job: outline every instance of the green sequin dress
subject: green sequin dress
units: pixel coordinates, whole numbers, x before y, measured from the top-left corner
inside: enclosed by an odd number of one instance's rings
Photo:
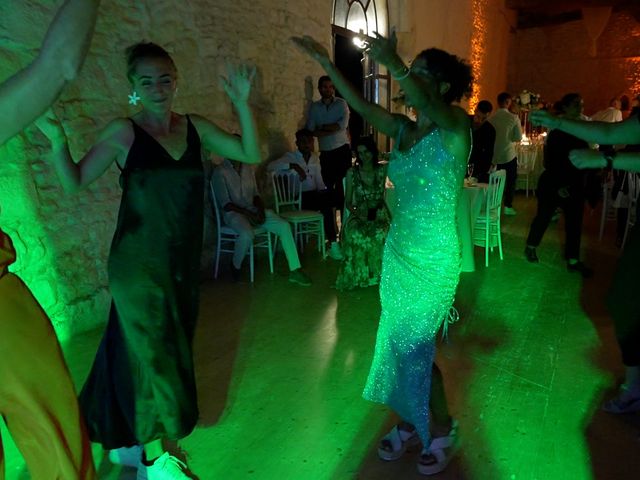
[[[368,185],[362,180],[359,167],[353,168],[352,179],[353,205],[361,215],[350,214],[342,228],[341,237],[341,245],[344,258],[340,266],[336,282],[336,288],[340,290],[348,290],[360,287],[366,287],[379,283],[382,263],[382,256],[385,238],[389,228],[389,215],[384,203],[386,168],[380,166],[374,170],[374,176],[372,185]]]
[[[435,128],[406,151],[393,150],[388,170],[389,178],[395,186],[394,200],[391,207],[392,222],[385,246],[380,291],[382,311],[377,337],[374,357],[363,395],[365,399],[389,405],[403,420],[414,424],[425,446],[430,444],[429,423],[429,403],[432,366],[435,354],[436,336],[452,305],[460,273],[460,247],[455,219],[457,202],[461,193],[466,164],[457,162],[444,148],[440,130]]]

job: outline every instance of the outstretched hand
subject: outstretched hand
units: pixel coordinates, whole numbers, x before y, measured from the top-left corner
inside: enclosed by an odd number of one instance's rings
[[[569,157],[572,164],[579,169],[596,169],[605,167],[607,163],[602,152],[591,149],[577,149],[571,151]]]
[[[256,73],[256,68],[254,67],[249,68],[245,64],[237,68],[234,68],[227,66],[227,76],[221,76],[222,85],[227,95],[234,104],[247,102],[250,94],[252,81]]]
[[[374,32],[375,38],[366,41],[365,53],[373,60],[378,63],[388,66],[394,62],[397,58],[397,37],[394,29],[389,38],[385,38],[377,32]]]
[[[324,62],[329,62],[330,60],[329,54],[326,48],[313,38],[310,36],[306,35],[302,37],[291,36],[290,39],[297,47],[321,64]]]
[[[35,122],[36,127],[52,142],[57,142],[66,141],[66,135],[59,118],[51,108],[48,108]]]
[[[543,110],[535,110],[529,113],[529,120],[533,125],[546,127],[552,129],[557,128],[560,122],[559,118],[551,114],[547,111]]]

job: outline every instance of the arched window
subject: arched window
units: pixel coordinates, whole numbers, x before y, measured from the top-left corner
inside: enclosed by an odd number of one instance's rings
[[[334,43],[334,58],[338,67],[354,85],[358,86],[366,99],[390,109],[390,78],[385,68],[381,73],[379,66],[356,50],[353,44],[357,44],[359,35],[374,36],[374,31],[386,37],[389,33],[388,18],[388,7],[387,0],[334,0],[332,24],[332,28]],[[371,127],[361,120],[359,116],[354,114],[354,121],[350,123],[352,137],[363,134],[375,134]],[[389,139],[379,139],[379,146],[389,148]],[[359,60],[362,66],[355,69],[353,64]]]
[[[384,36],[387,36],[388,30],[388,9],[386,0],[334,0],[333,17],[333,25],[344,28],[353,32],[358,33],[362,30],[365,35],[373,35],[374,31]]]

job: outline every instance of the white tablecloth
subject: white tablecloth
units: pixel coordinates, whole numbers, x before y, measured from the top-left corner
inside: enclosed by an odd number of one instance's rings
[[[488,188],[488,184],[484,183],[480,183],[473,186],[465,185],[458,205],[457,214],[457,219],[458,231],[461,243],[462,257],[462,272],[471,272],[475,271],[474,251],[473,237],[475,224],[485,201]]]

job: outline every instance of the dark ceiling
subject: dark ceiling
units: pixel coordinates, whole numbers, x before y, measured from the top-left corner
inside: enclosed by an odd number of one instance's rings
[[[581,1],[569,0],[506,0],[506,6],[517,11],[518,17],[517,28],[522,29],[562,24],[571,21],[582,19],[581,7],[593,7],[612,6],[614,12],[625,11],[634,16],[637,21],[640,22],[640,0],[585,0]]]

